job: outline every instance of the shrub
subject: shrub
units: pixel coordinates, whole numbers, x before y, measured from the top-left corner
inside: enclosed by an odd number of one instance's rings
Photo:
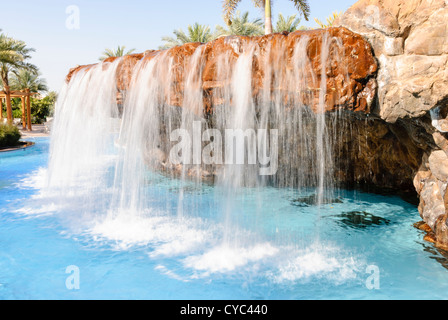
[[[54,108],[54,105],[57,97],[56,93],[52,92],[50,92],[47,96],[41,99],[31,98],[32,105],[31,110],[33,123],[40,124],[46,121],[46,117],[51,116],[53,112]]]
[[[17,127],[13,125],[5,124],[0,124],[0,148],[9,147],[17,145],[21,137],[21,135]]]

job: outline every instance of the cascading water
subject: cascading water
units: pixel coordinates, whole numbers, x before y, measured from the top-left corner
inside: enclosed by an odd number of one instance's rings
[[[157,52],[149,59],[144,58],[135,66],[121,116],[117,104],[116,74],[120,59],[77,72],[61,93],[58,101],[51,144],[51,159],[48,171],[48,184],[43,193],[59,199],[60,204],[82,202],[82,219],[81,224],[98,237],[109,238],[126,246],[136,244],[151,244],[154,248],[150,256],[171,255],[178,256],[185,266],[206,274],[231,270],[260,262],[274,256],[287,261],[274,272],[290,273],[294,257],[304,255],[308,257],[314,246],[328,253],[308,235],[301,249],[279,234],[269,240],[257,233],[258,227],[263,230],[262,215],[248,216],[240,207],[242,200],[253,203],[256,213],[270,201],[257,195],[257,190],[274,187],[276,194],[287,194],[291,188],[300,192],[298,202],[319,206],[329,202],[334,195],[332,152],[337,135],[329,132],[339,120],[339,112],[325,113],[327,61],[338,41],[326,35],[320,45],[322,70],[313,71],[308,55],[309,38],[305,35],[295,44],[293,52],[289,52],[285,43],[277,42],[262,48],[251,42],[235,45],[235,37],[226,39],[238,54],[236,59],[228,51],[218,57],[215,70],[217,78],[229,80],[213,90],[214,102],[211,113],[204,113],[203,73],[205,66],[206,45],[199,45],[193,54],[182,61],[184,76],[181,80],[173,71],[180,63],[167,51]],[[264,71],[262,84],[253,83],[253,64],[261,66]],[[343,261],[339,266],[332,265],[332,271],[347,272]],[[175,107],[178,93],[182,92],[182,107]],[[292,59],[294,68],[288,68],[284,59]],[[302,101],[319,101],[318,105],[308,105]],[[316,92],[308,88],[320,87]],[[268,174],[260,175],[264,168]]]
[[[117,62],[112,64],[95,66],[88,70],[77,73],[73,82],[64,86],[62,90],[55,115],[54,128],[55,133],[51,138],[50,156],[49,165],[45,188],[43,188],[42,197],[75,214],[67,216],[76,220],[90,220],[92,212],[102,211],[106,213],[108,209],[107,201],[98,201],[101,197],[109,192],[109,185],[110,177],[109,170],[115,161],[116,151],[113,145],[114,135],[119,129],[118,109],[115,102],[116,96],[115,78],[117,67]]]

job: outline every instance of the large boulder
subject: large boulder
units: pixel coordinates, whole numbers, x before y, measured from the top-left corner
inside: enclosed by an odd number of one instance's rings
[[[381,118],[389,122],[394,122],[401,118],[423,116],[427,111],[439,106],[446,106],[448,99],[448,29],[446,21],[448,21],[448,2],[443,0],[362,0],[356,3],[336,21],[336,25],[345,27],[363,36],[370,42],[379,61],[380,65],[378,76],[378,112]]]
[[[422,129],[415,132],[408,132],[413,141],[401,141],[407,148],[412,144],[423,151],[419,169],[415,172],[414,185],[420,197],[419,211],[422,218],[431,229],[437,245],[448,249],[448,187],[448,57],[448,0],[361,0],[356,3],[336,21],[335,25],[342,26],[362,35],[370,42],[380,65],[377,78],[378,82],[378,103],[375,112],[379,117],[389,123],[400,123],[410,127],[418,127]]]

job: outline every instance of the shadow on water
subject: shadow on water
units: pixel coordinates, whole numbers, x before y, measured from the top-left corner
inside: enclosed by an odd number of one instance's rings
[[[448,251],[438,248],[431,244],[426,242],[427,243],[421,243],[423,247],[423,251],[427,252],[427,253],[431,254],[430,259],[432,259],[436,261],[441,264],[444,268],[448,270]]]
[[[405,190],[397,190],[392,188],[382,187],[378,187],[372,184],[360,184],[356,186],[351,186],[350,190],[351,189],[361,191],[366,193],[370,193],[390,197],[397,196],[406,202],[415,206],[418,206],[419,202],[418,193],[417,195],[416,189],[412,187]]]
[[[312,195],[306,196],[296,198],[290,201],[293,206],[304,207],[308,207],[316,205],[318,201],[318,197],[317,193]],[[327,197],[323,197],[321,200],[321,204],[325,205],[328,204],[340,204],[344,202],[339,198]]]
[[[344,227],[360,229],[377,226],[388,225],[392,222],[390,220],[374,215],[364,211],[351,211],[349,212],[345,212],[341,214],[328,216],[332,218],[335,218],[337,222]]]

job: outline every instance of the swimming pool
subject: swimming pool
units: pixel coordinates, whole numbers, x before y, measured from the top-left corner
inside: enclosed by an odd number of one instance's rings
[[[64,196],[43,192],[49,156],[49,138],[35,138],[35,146],[22,150],[0,154],[0,299],[446,299],[448,290],[448,260],[430,244],[423,241],[421,232],[411,225],[419,220],[417,208],[398,197],[339,190],[336,196],[320,207],[315,207],[309,199],[313,194],[313,190],[299,192],[293,189],[267,187],[241,189],[230,202],[217,186],[190,184],[151,173],[147,177],[147,207],[137,214],[111,212],[103,206],[113,190],[106,188],[102,194],[69,192]],[[97,205],[84,207],[85,197],[98,197]],[[114,175],[105,170],[104,175]]]

